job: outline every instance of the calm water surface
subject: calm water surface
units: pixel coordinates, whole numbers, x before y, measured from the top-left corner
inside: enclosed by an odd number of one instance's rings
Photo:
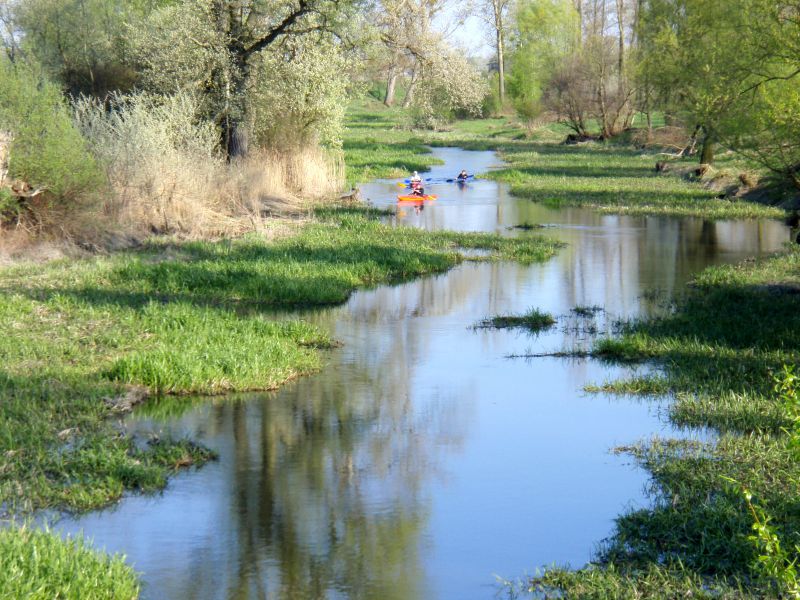
[[[138,413],[127,425],[138,434],[188,434],[220,452],[219,462],[176,476],[160,496],[130,496],[113,508],[57,523],[63,532],[84,532],[100,548],[123,553],[144,578],[143,598],[242,599],[292,598],[439,599],[494,598],[500,578],[514,579],[551,563],[581,567],[613,528],[613,518],[624,510],[647,505],[647,474],[611,448],[657,435],[703,436],[702,432],[675,432],[666,421],[660,404],[584,393],[582,387],[626,374],[592,359],[512,359],[507,356],[584,347],[615,318],[653,314],[700,269],[776,250],[789,239],[788,229],[776,222],[709,222],[696,219],[606,216],[580,209],[552,209],[510,197],[504,186],[480,180],[461,188],[453,184],[428,187],[441,198],[420,211],[402,207],[392,220],[403,226],[495,231],[508,235],[532,235],[507,228],[525,222],[551,225],[537,232],[569,243],[558,256],[543,265],[524,266],[512,263],[465,264],[444,275],[354,293],[344,306],[299,314],[329,330],[345,346],[329,354],[326,369],[271,393],[228,399],[155,405]],[[470,329],[481,317],[522,311],[534,306],[559,316],[559,326],[537,337],[516,332]],[[434,168],[430,177],[454,176],[460,169],[485,173],[498,163],[493,153],[436,149],[447,165]],[[376,182],[361,189],[378,206],[394,205],[396,182]],[[576,306],[604,306],[595,317],[579,318],[569,312]]]

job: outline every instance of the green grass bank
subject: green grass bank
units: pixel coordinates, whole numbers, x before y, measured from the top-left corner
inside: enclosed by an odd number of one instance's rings
[[[172,243],[158,240],[138,250],[85,260],[11,267],[0,271],[0,440],[0,491],[5,510],[24,511],[52,506],[76,510],[92,509],[117,499],[127,489],[151,490],[163,486],[169,471],[212,458],[210,452],[184,440],[162,440],[143,448],[117,432],[110,418],[137,394],[209,394],[274,388],[288,380],[319,369],[323,350],[335,346],[328,334],[299,319],[275,321],[270,310],[343,303],[355,289],[445,271],[465,260],[462,249],[482,249],[487,255],[468,260],[511,259],[526,262],[545,260],[557,251],[558,244],[542,239],[512,239],[490,234],[422,231],[385,225],[375,218],[379,212],[352,209],[320,211],[314,221],[293,226],[293,230],[272,241],[256,235],[219,242]]]
[[[797,597],[800,591],[796,562],[800,554],[800,380],[793,370],[800,360],[800,251],[794,250],[765,260],[709,269],[700,274],[674,313],[655,320],[628,323],[621,337],[599,341],[596,354],[620,361],[648,361],[659,367],[657,374],[629,381],[610,382],[599,387],[616,393],[673,394],[669,417],[678,426],[707,427],[718,436],[707,443],[656,438],[618,451],[632,454],[652,475],[653,508],[632,511],[618,518],[615,534],[600,548],[596,564],[576,572],[555,569],[527,583],[528,590],[579,598],[762,598]]]

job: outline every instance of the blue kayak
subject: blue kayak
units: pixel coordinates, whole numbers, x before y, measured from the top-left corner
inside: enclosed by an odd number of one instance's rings
[[[451,183],[455,182],[460,183],[464,183],[470,180],[474,179],[475,175],[468,175],[467,178],[428,178],[420,180],[429,183]],[[412,179],[405,179],[404,182],[405,184],[410,185]]]

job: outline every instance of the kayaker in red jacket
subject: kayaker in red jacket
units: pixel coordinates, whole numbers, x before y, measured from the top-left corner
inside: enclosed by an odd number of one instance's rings
[[[418,196],[424,196],[424,189],[422,185],[422,181],[417,172],[415,170],[410,180],[411,195]]]

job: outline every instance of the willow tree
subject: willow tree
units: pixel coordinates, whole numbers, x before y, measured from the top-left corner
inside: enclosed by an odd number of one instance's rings
[[[272,50],[280,52],[286,42],[314,34],[335,37],[341,27],[345,27],[349,12],[358,0],[185,0],[153,12],[145,27],[131,33],[145,81],[161,92],[184,88],[195,88],[205,96],[207,109],[222,133],[222,147],[231,157],[247,153],[252,120],[248,97],[253,90],[263,53]]]
[[[747,9],[744,21],[729,23],[730,27],[740,34],[738,44],[731,52],[736,55],[740,69],[735,94],[720,121],[720,136],[726,144],[791,182],[796,188],[800,188],[800,0],[747,0],[743,8]]]
[[[542,101],[545,90],[552,81],[558,69],[563,66],[570,54],[576,50],[575,41],[579,34],[579,18],[571,0],[527,0],[518,3],[514,16],[515,30],[510,56],[512,69],[509,78],[509,93],[519,114],[531,121],[543,111]]]
[[[716,144],[724,134],[720,125],[730,119],[730,111],[735,101],[748,84],[744,83],[750,73],[761,68],[764,57],[748,51],[743,43],[755,21],[754,2],[750,0],[644,0],[641,5],[639,36],[642,61],[640,66],[641,72],[660,93],[661,102],[667,111],[676,113],[696,130],[704,133],[700,161],[704,164],[713,164]],[[709,26],[709,19],[713,14],[713,26]]]

